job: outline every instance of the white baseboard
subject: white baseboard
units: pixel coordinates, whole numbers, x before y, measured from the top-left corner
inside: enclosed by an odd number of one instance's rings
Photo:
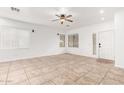
[[[115,63],[115,67],[122,68],[124,68],[124,66],[116,64]]]
[[[18,60],[28,59],[40,57],[49,56],[55,55],[64,54],[66,52],[57,52],[59,53],[54,53],[48,54],[42,55],[44,54],[40,55],[30,56],[25,57],[13,58],[8,58],[0,60],[0,62],[12,62]]]

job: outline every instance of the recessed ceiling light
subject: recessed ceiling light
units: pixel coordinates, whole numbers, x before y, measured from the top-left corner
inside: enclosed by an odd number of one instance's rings
[[[103,14],[104,12],[104,10],[100,10],[100,14]]]
[[[100,19],[103,21],[106,19],[103,17]]]

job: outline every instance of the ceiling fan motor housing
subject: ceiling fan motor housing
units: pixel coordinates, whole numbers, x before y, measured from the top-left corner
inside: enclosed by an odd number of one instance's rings
[[[64,19],[65,17],[65,15],[63,14],[61,14],[61,19]]]
[[[59,18],[53,21],[60,20],[61,25],[62,24],[66,21],[72,22],[74,21],[68,18],[72,17],[72,15],[61,14],[59,15],[55,15]]]

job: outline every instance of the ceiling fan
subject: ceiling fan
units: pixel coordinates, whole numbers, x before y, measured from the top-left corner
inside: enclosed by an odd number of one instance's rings
[[[72,22],[74,21],[69,18],[73,16],[71,15],[59,14],[61,15],[56,15],[58,18],[54,20],[51,21],[60,21],[60,22],[62,25],[65,21]]]

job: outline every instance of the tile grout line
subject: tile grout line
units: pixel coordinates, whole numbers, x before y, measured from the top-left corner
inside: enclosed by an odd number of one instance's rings
[[[6,86],[7,84],[8,77],[10,70],[10,68],[12,63],[10,63],[8,69],[6,78],[5,83]]]
[[[51,80],[47,80],[49,81],[46,81],[43,83],[39,85],[46,85],[45,82],[50,82],[54,84],[52,85],[57,85]]]
[[[26,75],[27,79],[29,83],[30,86],[31,84],[29,78],[27,74],[24,66],[23,67],[24,71]],[[21,65],[22,65],[22,64],[21,63]]]
[[[74,81],[75,82],[77,82],[80,78],[84,77],[89,73],[92,71],[90,69],[89,71],[80,76],[79,78]]]
[[[110,71],[112,67],[109,69],[108,70],[103,77],[98,83],[98,85],[100,85],[107,75]]]

